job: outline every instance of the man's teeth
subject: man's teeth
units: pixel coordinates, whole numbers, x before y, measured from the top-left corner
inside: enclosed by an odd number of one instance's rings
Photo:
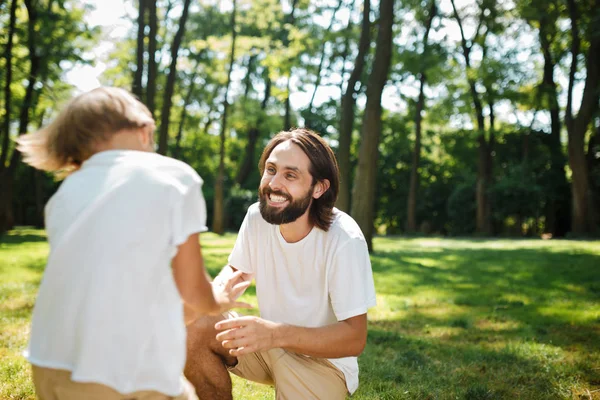
[[[269,195],[271,201],[276,202],[278,203],[283,202],[287,200],[285,197],[271,194],[270,197]]]

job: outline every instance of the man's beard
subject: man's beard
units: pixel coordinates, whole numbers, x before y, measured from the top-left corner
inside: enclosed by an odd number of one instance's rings
[[[293,200],[291,196],[282,192],[271,190],[268,186],[261,190],[260,189],[259,204],[259,210],[264,220],[271,224],[280,225],[293,222],[303,215],[310,206],[314,189],[314,186],[312,186],[305,197],[295,200]],[[286,198],[289,203],[285,208],[281,209],[269,206],[267,202],[270,194],[281,196]]]

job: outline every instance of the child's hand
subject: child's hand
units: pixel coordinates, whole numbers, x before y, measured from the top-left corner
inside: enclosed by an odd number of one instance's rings
[[[251,281],[244,279],[249,275],[239,271],[237,271],[231,275],[225,280],[217,282],[213,282],[212,286],[214,297],[221,309],[213,314],[220,314],[232,308],[253,308],[250,304],[243,302],[238,302],[236,301],[250,285]]]

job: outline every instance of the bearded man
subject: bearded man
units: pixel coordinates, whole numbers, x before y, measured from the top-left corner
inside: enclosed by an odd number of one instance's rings
[[[358,388],[358,357],[365,347],[367,335],[367,310],[377,304],[367,245],[359,227],[350,216],[334,208],[338,193],[339,171],[333,151],[319,135],[305,128],[277,133],[266,146],[259,162],[261,177],[258,203],[249,207],[227,265],[215,279],[214,286],[238,271],[244,272],[240,280],[255,280],[260,317],[242,316],[232,313],[218,317],[204,317],[188,328],[188,353],[185,374],[202,399],[232,399],[230,372],[248,380],[275,386],[277,399],[343,399]]]

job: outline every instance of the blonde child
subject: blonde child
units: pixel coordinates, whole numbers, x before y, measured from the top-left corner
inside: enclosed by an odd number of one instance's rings
[[[219,286],[212,287],[204,267],[198,234],[206,230],[206,211],[201,189],[203,181],[197,173],[185,163],[154,153],[154,120],[144,105],[123,89],[104,87],[76,96],[50,125],[35,133],[21,136],[17,141],[25,162],[38,169],[49,171],[66,178],[46,206],[45,217],[50,254],[33,313],[30,341],[26,356],[33,366],[33,377],[37,395],[43,400],[100,399],[197,399],[194,391],[182,377],[186,352],[186,326],[184,322],[184,305],[195,315],[220,313],[230,308],[247,305],[234,301],[249,284],[239,282],[241,273]]]

